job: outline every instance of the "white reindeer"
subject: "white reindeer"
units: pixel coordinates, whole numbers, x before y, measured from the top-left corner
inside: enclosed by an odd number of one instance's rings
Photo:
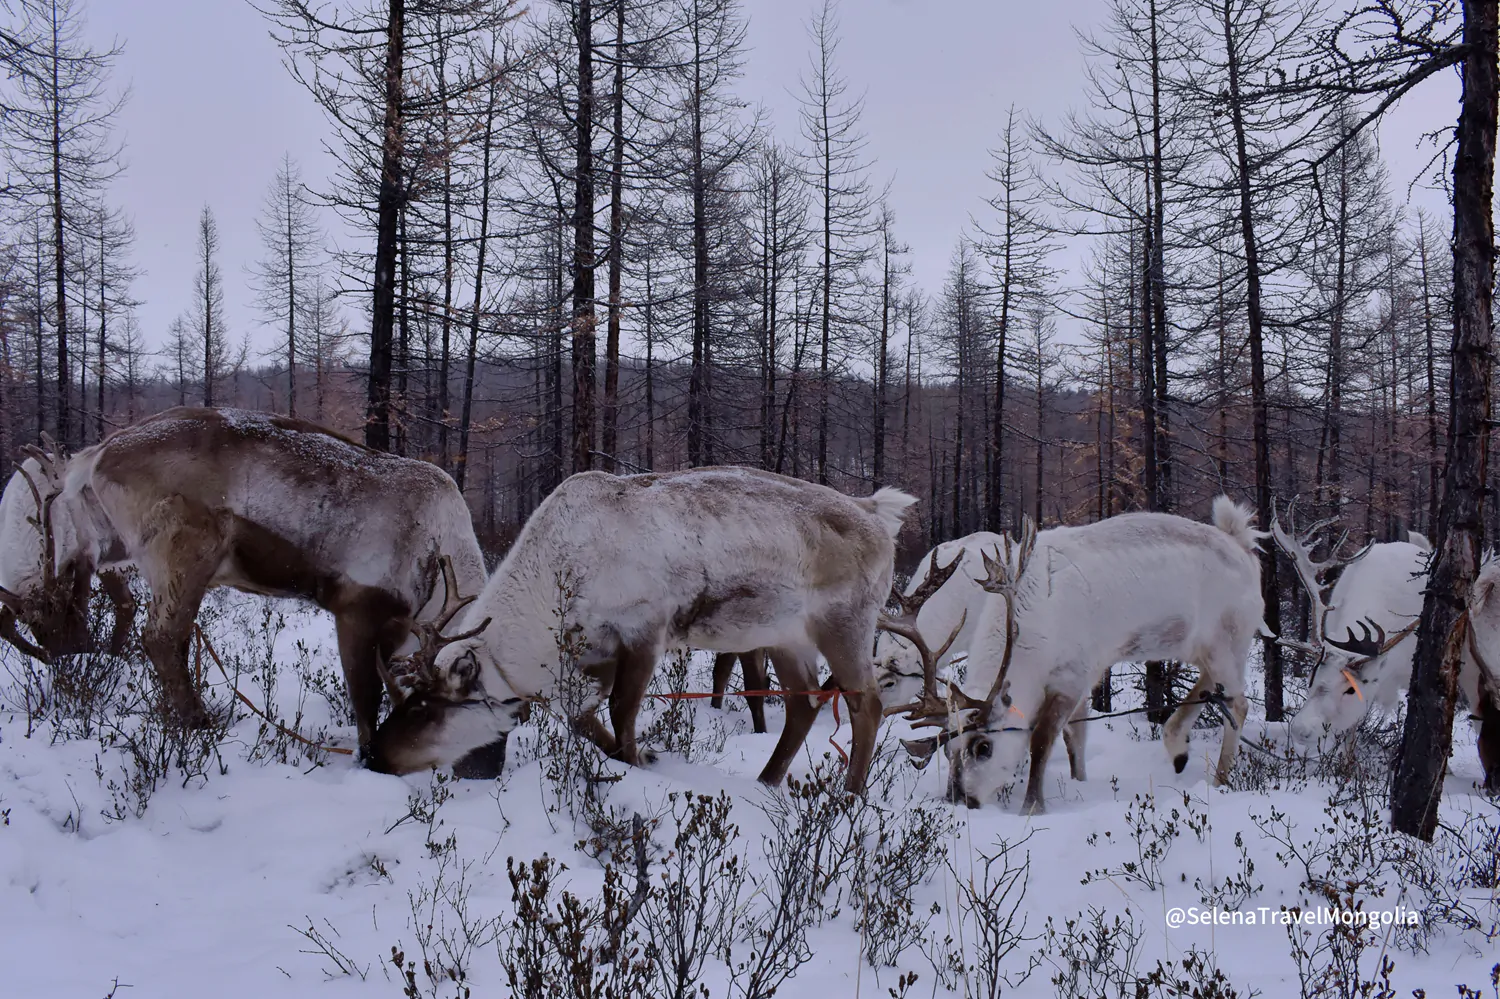
[[[189,642],[200,602],[209,587],[228,586],[252,593],[307,599],[335,616],[340,655],[363,749],[374,735],[385,661],[407,646],[413,625],[439,617],[446,602],[437,587],[441,563],[448,586],[476,594],[485,580],[483,560],[463,497],[447,474],[428,463],[373,451],[324,428],[288,417],[226,409],[175,408],[146,419],[71,457],[32,449],[0,500],[0,634],[23,651],[40,657],[88,650],[87,599],[95,571],[134,564],[153,594],[141,640],[179,722],[201,727],[209,718],[188,669]],[[116,586],[116,646],[123,643],[134,609],[127,588]],[[28,626],[36,643],[18,634],[17,623]]]
[[[913,622],[932,658],[931,669],[937,673],[946,672],[958,657],[967,656],[987,605],[1004,599],[984,588],[982,582],[988,571],[983,559],[985,550],[997,551],[1006,543],[1003,535],[982,531],[940,544],[927,555],[909,581],[903,595],[909,600],[921,598]],[[877,639],[875,652],[877,680],[887,713],[901,710],[922,697],[928,667],[918,646],[897,632],[884,630]],[[1085,781],[1086,724],[1067,724],[1062,732],[1073,778]],[[1086,700],[1075,709],[1074,722],[1086,718],[1090,707]],[[934,574],[942,581],[931,593],[923,593]],[[956,573],[947,569],[956,565]]]
[[[1186,766],[1188,733],[1205,703],[1202,696],[1220,688],[1236,727],[1225,726],[1215,778],[1222,783],[1230,772],[1248,703],[1243,693],[1245,661],[1263,618],[1256,544],[1251,512],[1221,496],[1213,503],[1213,525],[1164,514],[1132,512],[1086,526],[1049,529],[1024,540],[1014,557],[990,559],[986,587],[1008,598],[987,603],[969,654],[968,690],[989,690],[985,696],[966,698],[965,723],[948,745],[951,767],[950,796],[974,807],[991,798],[1031,751],[1031,766],[1024,807],[1042,811],[1046,760],[1060,729],[1082,705],[1107,668],[1120,661],[1182,660],[1200,668],[1198,684],[1165,725],[1164,743],[1179,773]]]
[[[768,648],[784,690],[815,691],[818,653],[824,656],[851,709],[854,742],[845,786],[862,792],[882,712],[870,655],[880,611],[890,591],[895,538],[912,497],[889,487],[859,500],[811,483],[745,468],[704,468],[684,472],[622,476],[591,472],[570,476],[536,509],[483,591],[457,626],[470,634],[456,640],[434,635],[416,671],[422,680],[376,733],[376,765],[398,774],[447,763],[500,738],[518,724],[523,706],[558,690],[560,586],[567,620],[590,650],[582,667],[608,701],[614,733],[604,732],[589,703],[573,722],[607,751],[630,764],[641,762],[634,723],[651,677],[665,648],[686,646],[728,653]],[[773,784],[781,780],[819,711],[820,699],[789,695],[782,735],[760,779]]]
[[[1424,587],[1432,550],[1429,540],[1412,531],[1405,542],[1372,543],[1352,556],[1340,556],[1337,542],[1322,561],[1311,558],[1320,531],[1331,522],[1322,520],[1299,534],[1290,520],[1295,512],[1288,510],[1288,530],[1275,523],[1271,533],[1292,562],[1311,601],[1309,642],[1282,641],[1312,657],[1315,663],[1307,697],[1289,725],[1293,739],[1311,744],[1326,736],[1339,737],[1358,726],[1372,708],[1397,709],[1409,686],[1417,641],[1414,630],[1422,609]],[[1500,784],[1500,703],[1495,702],[1500,680],[1500,599],[1496,599],[1500,563],[1486,558],[1472,590],[1467,609],[1471,631],[1460,661],[1459,688],[1480,731],[1480,756],[1489,786]],[[1325,601],[1325,577],[1333,568],[1343,569]]]

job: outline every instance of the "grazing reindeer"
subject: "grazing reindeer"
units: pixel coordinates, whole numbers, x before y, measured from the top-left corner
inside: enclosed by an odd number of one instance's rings
[[[934,677],[964,650],[977,622],[980,603],[987,595],[975,581],[954,578],[961,566],[969,571],[980,571],[977,545],[992,540],[999,542],[1002,536],[979,531],[963,539],[938,546],[921,565],[902,594],[893,590],[890,602],[901,609],[893,616],[881,615],[875,649],[877,683],[886,715],[906,710],[924,694],[929,673]],[[745,690],[766,689],[765,649],[746,653],[720,653],[714,658],[712,707],[720,709],[735,663],[740,662]],[[765,733],[763,698],[747,698],[755,733]],[[961,563],[958,557],[972,549],[972,557]],[[938,557],[948,557],[948,565],[938,566]],[[932,648],[939,649],[936,655],[926,654]]]
[[[1017,550],[986,559],[988,573],[982,585],[1003,598],[986,603],[969,655],[970,689],[989,689],[986,697],[962,699],[962,723],[947,741],[951,765],[950,797],[975,807],[992,796],[1031,751],[1025,808],[1042,811],[1047,757],[1060,729],[1078,711],[1109,665],[1122,661],[1172,659],[1195,663],[1201,675],[1192,692],[1165,725],[1164,742],[1178,772],[1186,767],[1188,732],[1204,705],[1203,696],[1221,685],[1236,727],[1242,723],[1249,706],[1243,692],[1245,661],[1263,616],[1252,514],[1223,496],[1214,501],[1212,526],[1166,514],[1132,512],[1083,527],[1060,527],[1022,537]],[[1226,725],[1215,778],[1223,783],[1231,768],[1240,734]]]
[[[435,616],[444,599],[437,592],[439,559],[450,560],[458,587],[476,594],[484,582],[484,566],[465,501],[450,478],[430,463],[375,452],[321,427],[295,419],[235,410],[175,408],[131,426],[65,460],[59,452],[33,452],[0,497],[0,631],[23,651],[44,657],[88,648],[86,612],[90,578],[102,567],[135,564],[153,594],[141,640],[178,720],[190,726],[204,726],[209,716],[187,668],[189,641],[201,599],[211,587],[230,586],[250,593],[305,598],[332,613],[362,750],[373,737],[382,687],[382,666],[406,643],[412,625]],[[28,625],[37,644],[20,639],[15,621]]]
[[[923,698],[928,676],[942,672],[960,655],[967,656],[987,604],[1004,599],[982,586],[988,571],[985,559],[985,547],[997,552],[1007,542],[1003,535],[982,531],[938,545],[910,580],[904,596],[918,608],[912,616],[912,624],[922,641],[922,647],[894,627],[883,627],[875,648],[877,676],[887,715],[901,711]],[[1086,780],[1086,725],[1071,724],[1064,726],[1062,734],[1074,779]],[[1079,705],[1072,719],[1076,722],[1086,718],[1090,707],[1086,700]],[[924,656],[923,647],[937,651]]]
[[[1306,700],[1291,721],[1290,732],[1300,742],[1311,743],[1326,735],[1338,737],[1358,726],[1371,708],[1396,709],[1409,684],[1417,641],[1414,632],[1422,607],[1424,585],[1432,548],[1425,536],[1411,532],[1407,542],[1371,543],[1352,555],[1340,554],[1347,536],[1339,536],[1321,561],[1311,557],[1321,532],[1333,521],[1323,520],[1300,532],[1295,528],[1295,502],[1287,511],[1288,527],[1273,521],[1271,534],[1292,562],[1310,602],[1308,642],[1283,639],[1280,643],[1308,655],[1315,662]],[[1479,752],[1489,789],[1500,790],[1500,655],[1500,602],[1495,592],[1500,580],[1500,564],[1486,559],[1471,592],[1467,611],[1471,630],[1460,660],[1459,687],[1479,728]],[[1325,600],[1327,577],[1336,569],[1342,570]]]
[[[643,759],[636,740],[636,716],[663,650],[683,646],[722,651],[768,649],[784,690],[815,690],[817,658],[821,652],[851,707],[854,746],[845,786],[862,792],[882,714],[870,656],[878,618],[891,584],[895,537],[912,498],[891,488],[857,500],[822,486],[750,469],[727,467],[623,477],[588,471],[568,478],[536,509],[485,588],[456,624],[468,637],[433,637],[411,669],[424,680],[381,726],[373,748],[377,766],[398,774],[449,763],[513,730],[524,706],[557,690],[559,605],[588,650],[579,666],[609,702],[612,735],[593,716],[598,700],[588,702],[573,723],[606,751],[632,765]],[[814,697],[790,696],[780,741],[759,779],[774,785],[782,779],[820,709]]]

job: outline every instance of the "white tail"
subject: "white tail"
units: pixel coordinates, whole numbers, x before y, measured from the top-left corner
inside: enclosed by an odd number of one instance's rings
[[[896,538],[903,526],[905,510],[919,501],[916,498],[900,490],[890,487],[883,487],[867,498],[858,501],[881,520],[892,539]]]
[[[1226,495],[1221,495],[1214,500],[1212,507],[1212,517],[1214,526],[1230,536],[1247,551],[1254,552],[1258,550],[1258,540],[1268,536],[1267,532],[1254,529],[1255,513],[1247,507],[1237,503]]]

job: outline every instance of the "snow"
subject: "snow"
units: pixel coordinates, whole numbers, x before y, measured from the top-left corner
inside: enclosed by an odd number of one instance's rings
[[[434,827],[408,814],[433,796],[434,776],[391,777],[362,770],[346,755],[314,760],[294,746],[285,762],[249,758],[260,740],[261,720],[243,710],[219,749],[226,772],[164,782],[141,814],[107,818],[119,801],[126,756],[95,738],[56,738],[46,723],[30,734],[17,700],[18,657],[8,650],[0,676],[0,995],[65,997],[132,996],[347,996],[400,994],[390,948],[418,954],[413,906],[443,869],[448,882],[466,865],[470,913],[507,924],[513,911],[505,858],[526,862],[545,854],[565,863],[564,884],[585,900],[597,897],[604,880],[599,862],[577,848],[585,834],[556,803],[532,726],[516,732],[500,782],[442,782]],[[1060,744],[1050,767],[1046,815],[1018,815],[1018,800],[971,810],[942,803],[943,761],[919,773],[900,761],[872,803],[897,817],[913,802],[952,819],[947,859],[913,895],[913,909],[923,916],[938,903],[929,931],[962,939],[973,960],[972,921],[960,926],[959,879],[979,878],[978,859],[1004,841],[1030,857],[1029,879],[1021,909],[1028,939],[1007,961],[1013,971],[1042,949],[1049,916],[1057,930],[1092,907],[1133,918],[1141,933],[1141,974],[1196,947],[1207,950],[1241,994],[1298,995],[1297,977],[1283,926],[1165,926],[1169,908],[1202,906],[1195,880],[1218,883],[1239,868],[1238,833],[1264,887],[1247,906],[1303,905],[1302,871],[1278,862],[1273,812],[1286,813],[1301,840],[1314,840],[1332,784],[1298,781],[1269,792],[1212,789],[1205,783],[1218,733],[1196,730],[1193,762],[1182,776],[1132,718],[1094,723],[1088,749],[1089,782],[1072,782]],[[750,734],[748,713],[687,702],[697,729],[692,761],[667,752],[646,769],[601,764],[622,777],[606,791],[611,807],[655,816],[667,808],[669,792],[726,793],[752,873],[768,872],[764,841],[776,833],[765,807],[788,792],[764,789],[754,779],[775,743],[781,711],[769,704],[770,735]],[[247,663],[274,658],[276,706],[287,716],[301,708],[300,730],[352,745],[353,726],[340,725],[337,702],[304,688],[298,676],[312,668],[338,672],[331,620],[318,612],[240,595],[216,594],[209,631],[219,652]],[[919,948],[905,949],[894,968],[872,969],[862,961],[855,907],[847,897],[841,911],[808,934],[813,956],[777,995],[886,997],[903,970],[921,976],[911,995],[946,994]],[[1479,931],[1440,926],[1422,954],[1387,936],[1398,993],[1451,994],[1456,983],[1487,987],[1500,945]],[[1159,824],[1177,807],[1209,821],[1201,841],[1184,823],[1161,864],[1163,886],[1155,891],[1120,872],[1137,855],[1125,818],[1145,794],[1154,795]],[[1443,802],[1443,821],[1457,829],[1472,814],[1494,825],[1500,814],[1475,788],[1480,778],[1473,737],[1460,723]],[[495,944],[485,944],[469,960],[475,995],[509,994]],[[849,735],[824,711],[793,774],[803,777]],[[1052,996],[1057,957],[1054,951],[1012,995]],[[344,975],[301,932],[312,926],[358,969]],[[715,997],[726,993],[725,965],[711,957],[703,980]],[[1494,890],[1468,889],[1469,904],[1497,919]],[[230,702],[224,679],[210,672],[215,703]],[[692,684],[707,683],[707,662],[695,660]],[[238,680],[253,701],[261,695],[255,676]],[[1373,978],[1378,948],[1363,955],[1362,970]],[[1395,908],[1395,890],[1366,906]],[[905,728],[887,723],[887,751]],[[670,845],[671,830],[657,827],[653,842]],[[764,895],[746,891],[742,905],[763,905]],[[1280,727],[1254,723],[1250,735]],[[452,835],[454,849],[433,849]]]

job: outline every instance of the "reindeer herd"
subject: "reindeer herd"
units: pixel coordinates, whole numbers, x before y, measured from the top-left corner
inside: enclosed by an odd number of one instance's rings
[[[903,592],[892,588],[896,538],[913,497],[886,487],[863,499],[763,471],[734,467],[622,476],[587,471],[565,480],[536,510],[488,578],[463,496],[448,475],[429,463],[378,452],[303,420],[235,410],[173,408],[69,456],[49,442],[30,448],[0,499],[0,638],[41,660],[92,649],[87,607],[95,578],[114,606],[111,651],[126,648],[138,606],[121,569],[134,566],[151,594],[140,639],[177,723],[201,727],[211,720],[187,666],[198,605],[213,586],[308,600],[332,614],[365,764],[395,774],[448,765],[463,777],[499,774],[507,735],[571,678],[590,692],[569,710],[574,728],[610,755],[634,766],[650,760],[637,741],[636,720],[662,653],[685,646],[717,652],[714,692],[722,697],[737,659],[748,689],[765,689],[768,660],[784,693],[785,722],[761,781],[780,783],[831,690],[849,706],[853,739],[845,787],[863,792],[883,716],[899,713],[936,735],[903,742],[918,766],[946,750],[950,799],[980,806],[1030,758],[1025,808],[1041,810],[1047,757],[1061,734],[1075,779],[1083,780],[1089,692],[1116,661],[1179,660],[1199,668],[1198,682],[1164,727],[1166,751],[1181,773],[1195,719],[1210,703],[1227,718],[1213,779],[1227,780],[1247,711],[1246,664],[1264,616],[1251,513],[1220,496],[1209,525],[1169,514],[1129,513],[1086,526],[969,536],[935,548]],[[1311,641],[1301,645],[1319,663],[1292,734],[1305,740],[1348,731],[1373,704],[1392,705],[1408,679],[1428,548],[1421,538],[1311,559],[1321,523],[1302,533],[1271,525],[1311,598]],[[1500,602],[1493,593],[1500,571],[1487,564],[1474,591],[1461,687],[1476,721],[1488,787],[1500,786]],[[393,705],[379,722],[382,691]],[[1326,600],[1328,574],[1342,571]],[[820,659],[832,675],[819,686]]]

